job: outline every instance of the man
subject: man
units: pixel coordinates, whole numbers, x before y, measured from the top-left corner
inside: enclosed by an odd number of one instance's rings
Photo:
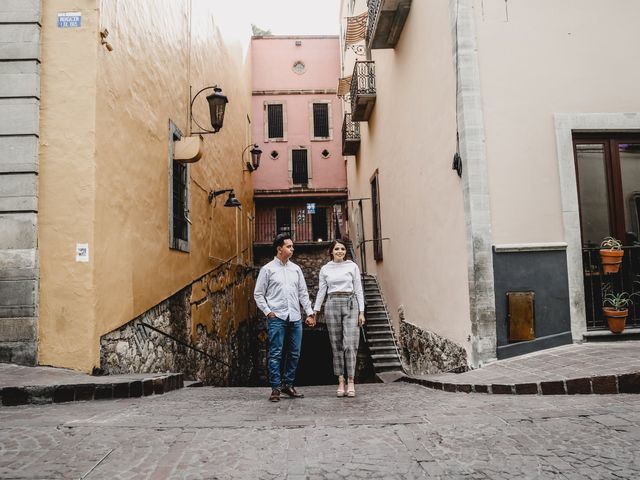
[[[301,319],[300,304],[302,304],[307,315],[306,324],[314,323],[314,316],[305,281],[300,267],[290,261],[294,251],[293,242],[288,234],[278,234],[273,243],[276,255],[273,260],[261,268],[254,291],[254,296],[257,306],[266,315],[269,341],[268,365],[269,379],[272,390],[269,400],[273,402],[280,402],[280,394],[283,393],[293,398],[301,398],[304,396],[297,392],[293,385],[300,353],[303,327]],[[285,344],[287,351],[283,373],[281,376],[282,356]]]

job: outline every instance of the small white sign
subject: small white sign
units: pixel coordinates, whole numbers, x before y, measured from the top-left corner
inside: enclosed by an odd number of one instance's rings
[[[77,243],[76,248],[76,262],[89,262],[89,244],[87,243]]]
[[[307,213],[310,214],[315,214],[316,212],[316,204],[314,203],[307,203]]]
[[[59,12],[57,16],[58,18],[58,28],[77,28],[81,27],[82,12]]]

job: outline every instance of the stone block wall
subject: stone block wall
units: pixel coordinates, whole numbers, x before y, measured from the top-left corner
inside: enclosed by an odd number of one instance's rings
[[[433,374],[453,371],[457,372],[466,371],[468,367],[467,354],[464,348],[453,342],[432,332],[427,331],[407,322],[401,317],[399,333],[399,345],[403,359],[403,363],[409,374],[417,375],[424,374]]]
[[[38,308],[39,269],[37,244],[39,107],[40,101],[40,31],[41,5],[40,0],[3,0],[0,4],[0,362],[37,365]]]
[[[188,286],[120,328],[101,337],[101,368],[108,374],[176,372],[183,373],[187,380],[202,380],[206,385],[233,386],[266,385],[266,351],[267,345],[266,324],[255,315],[255,305],[247,293],[252,293],[257,271],[253,268],[237,265],[226,265]]]

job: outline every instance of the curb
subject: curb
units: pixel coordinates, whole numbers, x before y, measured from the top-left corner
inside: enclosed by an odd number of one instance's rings
[[[409,376],[405,376],[397,380],[447,392],[522,395],[564,395],[587,394],[640,394],[640,372],[622,374],[587,377],[554,381],[550,381],[508,384],[477,384],[465,383],[461,384],[428,380]]]
[[[149,378],[108,383],[94,383],[26,386],[0,388],[0,400],[2,406],[15,406],[29,404],[43,404],[110,399],[131,398],[162,394],[184,387],[183,373],[175,373]]]

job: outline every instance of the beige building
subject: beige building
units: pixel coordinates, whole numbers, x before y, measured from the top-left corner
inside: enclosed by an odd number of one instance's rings
[[[640,144],[640,96],[637,91],[640,71],[628,49],[640,41],[634,21],[640,14],[640,5],[632,0],[617,1],[615,7],[603,0],[574,1],[474,0],[426,1],[394,0],[346,0],[342,2],[342,78],[339,89],[346,109],[360,129],[346,128],[343,135],[350,197],[349,226],[363,270],[377,276],[404,348],[417,336],[426,340],[425,356],[463,346],[470,365],[478,366],[494,360],[600,335],[604,327],[601,292],[607,284],[616,292],[633,290],[633,280],[639,278]],[[596,247],[609,234],[624,241],[625,259],[619,276],[605,276],[601,270]],[[448,369],[458,366],[443,354],[440,362],[418,361],[408,366],[414,370]],[[631,307],[627,327],[640,327],[640,308]]]
[[[189,365],[181,370],[193,370],[201,359],[229,366],[237,352],[236,337],[254,310],[247,300],[253,285],[252,254],[252,181],[241,154],[251,139],[250,67],[239,46],[228,45],[219,32],[220,14],[206,0],[80,0],[3,1],[0,11],[4,23],[0,28],[0,83],[14,98],[0,101],[2,169],[11,173],[12,186],[0,187],[0,257],[2,261],[0,315],[0,361],[66,367],[89,372],[98,367],[110,371],[172,370],[180,361]],[[198,131],[212,130],[207,99],[216,84],[228,99],[223,126],[215,135]],[[224,203],[234,203],[230,189],[243,208],[225,208]],[[189,345],[181,349],[166,333]]]

